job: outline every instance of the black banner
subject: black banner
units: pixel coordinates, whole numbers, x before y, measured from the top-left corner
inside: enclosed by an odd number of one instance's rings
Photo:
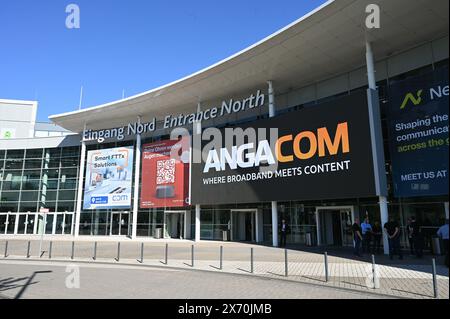
[[[449,152],[448,111],[449,99],[448,68],[444,68],[437,71],[395,83],[390,85],[389,96],[390,101],[388,114],[390,150],[392,165],[394,195],[400,197],[426,196],[433,195],[443,195],[448,194],[448,174]]]
[[[353,94],[297,111],[287,113],[274,118],[257,121],[238,127],[245,131],[257,131],[257,141],[247,138],[238,142],[236,138],[226,148],[217,147],[210,150],[205,150],[211,143],[204,135],[201,148],[205,155],[200,164],[196,163],[195,154],[192,163],[191,198],[192,204],[246,203],[278,200],[313,200],[364,197],[376,196],[370,133],[367,99],[365,90]],[[270,128],[278,129],[277,137],[270,139]],[[225,145],[225,134],[227,129],[220,129],[223,145]]]

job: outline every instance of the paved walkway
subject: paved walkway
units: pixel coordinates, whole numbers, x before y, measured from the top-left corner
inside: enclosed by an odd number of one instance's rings
[[[144,242],[143,264],[147,266],[182,269],[192,269],[210,272],[223,272],[231,274],[244,274],[267,278],[274,278],[288,281],[317,284],[329,287],[349,288],[364,292],[370,292],[406,298],[433,298],[432,268],[430,259],[418,260],[408,256],[402,261],[396,260],[392,262],[385,256],[376,256],[375,281],[373,279],[373,272],[370,257],[355,259],[344,250],[328,253],[328,267],[329,277],[327,282],[325,276],[324,255],[320,252],[288,249],[288,277],[285,276],[285,253],[284,249],[233,242],[206,242],[194,243],[194,267],[192,267],[191,252],[193,242],[187,241],[168,241],[167,265],[165,262],[166,241],[158,240]],[[96,260],[94,261],[94,242],[85,239],[74,242],[74,260],[89,263],[118,263],[119,244],[110,239],[97,242]],[[42,247],[44,252],[39,259],[39,240],[30,240],[29,258],[26,258],[28,249],[28,240],[16,240],[8,240],[8,256],[6,260],[20,259],[31,260],[49,260],[50,242],[44,241]],[[141,243],[123,239],[120,243],[119,262],[134,265],[141,265]],[[71,262],[72,247],[72,240],[58,240],[52,241],[51,260]],[[448,268],[437,265],[437,279],[439,298],[449,298]],[[5,241],[0,238],[0,260],[4,259]],[[223,256],[222,269],[220,269],[220,246],[223,246]],[[253,248],[253,274],[251,266],[251,248]]]
[[[379,295],[316,285],[250,276],[224,273],[194,271],[182,269],[159,268],[116,264],[84,263],[68,263],[44,260],[39,262],[0,260],[0,298],[41,298],[45,299],[64,298],[100,299],[107,298],[120,298],[183,299],[180,303],[184,305],[187,299],[314,299],[318,298],[361,299],[368,299],[379,298]],[[67,288],[66,281],[69,274],[66,270],[66,265],[79,267],[79,288]]]

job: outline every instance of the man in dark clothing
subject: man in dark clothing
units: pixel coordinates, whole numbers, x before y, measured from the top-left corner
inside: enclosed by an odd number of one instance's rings
[[[387,234],[389,243],[389,256],[392,261],[394,254],[399,256],[399,259],[403,259],[403,256],[400,247],[400,228],[398,223],[392,218],[390,218],[389,222],[385,223],[384,228]]]
[[[375,254],[379,254],[380,252],[381,243],[382,235],[382,229],[380,223],[377,221],[376,221],[372,229],[373,233],[373,243],[372,252]]]
[[[288,228],[288,226],[285,220],[286,219],[282,219],[280,227],[280,247],[285,247],[286,245],[286,240]]]
[[[423,233],[422,226],[420,222],[416,221],[415,217],[411,217],[412,235],[412,240],[414,244],[415,251],[417,258],[421,258],[423,257],[424,239]]]
[[[362,230],[360,225],[359,224],[359,218],[355,218],[355,222],[352,227],[353,236],[354,244],[354,254],[357,256],[361,257],[360,251],[362,239],[363,239],[362,234]]]

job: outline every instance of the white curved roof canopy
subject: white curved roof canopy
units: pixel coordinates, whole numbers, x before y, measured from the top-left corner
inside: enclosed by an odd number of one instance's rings
[[[135,121],[137,116],[160,117],[169,114],[176,114],[195,111],[199,102],[206,103],[232,97],[238,94],[246,94],[255,89],[265,89],[267,80],[273,80],[277,92],[282,92],[294,87],[301,87],[358,68],[365,64],[365,40],[367,36],[372,41],[375,59],[380,59],[410,47],[448,34],[448,0],[357,0],[334,0],[326,3],[289,25],[259,42],[224,60],[191,75],[168,84],[128,98],[71,112],[49,116],[53,122],[73,132],[82,132],[85,123],[89,129],[97,129],[121,126],[128,122]],[[364,26],[366,5],[374,3],[381,7],[381,28],[368,31]]]

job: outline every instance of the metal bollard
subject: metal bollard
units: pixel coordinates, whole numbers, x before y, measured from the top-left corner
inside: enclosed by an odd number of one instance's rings
[[[144,242],[142,242],[141,245],[141,254],[140,263],[143,263],[144,259]]]
[[[166,243],[165,250],[165,264],[168,265],[168,243]]]
[[[93,260],[96,260],[97,252],[97,242],[94,242],[94,249]]]
[[[191,267],[194,267],[194,245],[191,245]]]
[[[53,258],[52,257],[52,241],[50,241],[49,246],[49,259]]]
[[[433,285],[433,296],[434,298],[438,298],[438,291],[437,282],[436,269],[436,265],[435,258],[433,258],[432,261],[432,267]]]
[[[6,258],[8,253],[8,241],[6,241],[5,245],[4,258]]]
[[[72,261],[74,259],[74,255],[75,243],[73,240],[72,243],[71,257]]]
[[[220,263],[219,267],[221,271],[223,268],[223,246],[220,246]]]
[[[375,257],[372,253],[372,275],[373,285],[373,289],[374,289],[378,288],[376,286],[377,277],[376,279],[376,270]]]
[[[250,267],[251,269],[250,270],[252,274],[254,271],[254,261],[253,263],[254,259],[253,261],[254,257],[253,248],[251,248],[251,254]]]
[[[29,258],[30,256],[30,241],[28,241],[27,249],[27,253],[26,257]]]
[[[327,283],[329,279],[328,267],[328,263],[327,252],[324,253],[324,258],[325,274],[325,279]]]
[[[118,242],[117,253],[117,258],[116,259],[118,263],[120,260],[120,242]]]
[[[288,252],[286,248],[285,249],[285,277],[288,277]]]

